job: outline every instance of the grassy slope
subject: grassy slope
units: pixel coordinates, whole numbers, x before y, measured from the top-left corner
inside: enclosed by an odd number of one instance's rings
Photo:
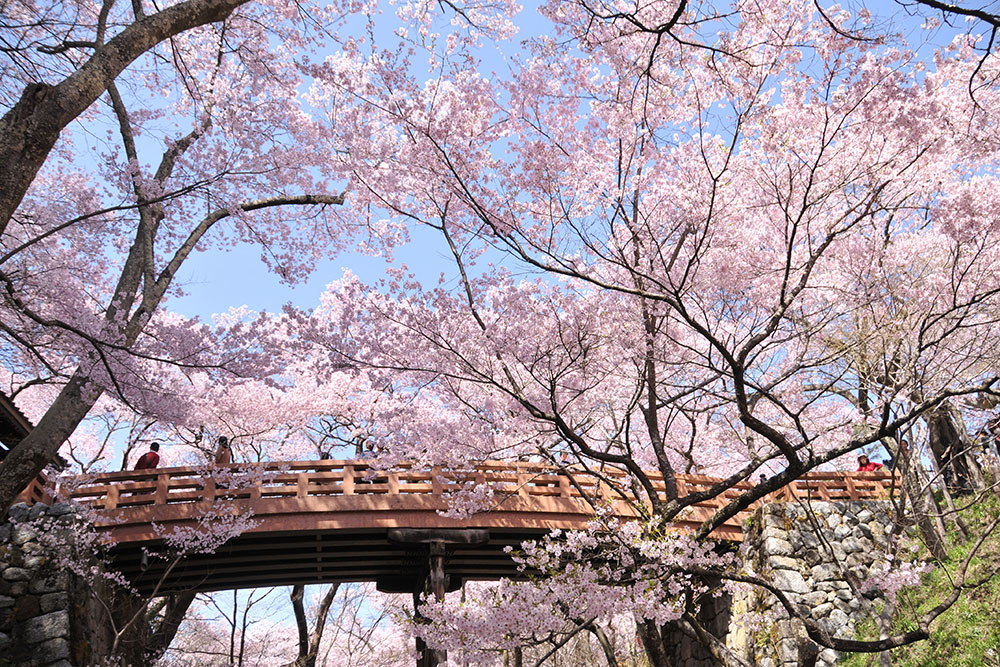
[[[959,600],[932,624],[930,639],[891,651],[892,665],[903,667],[1000,667],[1000,574],[980,587],[964,591]],[[942,601],[952,590],[950,574],[955,572],[969,552],[982,530],[1000,511],[1000,504],[994,495],[960,512],[970,528],[970,541],[961,544],[953,535],[948,560],[925,576],[923,586],[901,592],[894,625],[896,630],[915,630],[917,619]],[[1000,529],[986,540],[973,559],[967,581],[975,581],[1000,568]],[[843,663],[852,667],[880,664],[877,655],[852,655]],[[858,632],[865,638],[877,636],[874,623],[869,621],[862,625]]]

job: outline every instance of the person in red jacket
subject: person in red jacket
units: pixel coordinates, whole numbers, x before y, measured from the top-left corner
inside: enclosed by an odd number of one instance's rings
[[[866,455],[858,455],[858,467],[856,471],[862,472],[867,472],[876,471],[882,468],[882,463],[871,462]]]
[[[135,464],[134,470],[153,469],[157,467],[160,459],[158,452],[160,446],[158,442],[153,442],[150,446],[150,450],[142,455]]]

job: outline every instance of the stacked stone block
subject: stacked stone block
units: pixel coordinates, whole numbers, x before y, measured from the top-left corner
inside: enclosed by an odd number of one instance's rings
[[[94,627],[97,611],[88,592],[64,566],[54,561],[39,540],[37,529],[31,522],[37,519],[47,517],[53,520],[57,530],[72,532],[78,519],[69,505],[59,503],[52,505],[36,504],[31,507],[21,504],[10,507],[8,521],[0,524],[0,666],[35,667],[70,667],[84,663],[78,658],[81,650],[89,652],[94,637],[74,636]]]
[[[890,524],[889,503],[882,501],[851,501],[829,502],[814,501],[807,503],[776,503],[763,506],[748,523],[744,547],[753,570],[787,595],[790,601],[833,636],[853,637],[858,623],[867,616],[865,601],[848,581],[852,578],[855,583],[866,581],[871,568],[883,559],[886,542],[886,530]],[[731,631],[727,641],[739,654],[761,667],[790,667],[813,663],[824,667],[837,664],[837,652],[817,646],[810,641],[801,622],[785,618],[753,633]],[[774,595],[755,589],[733,603],[738,610],[783,617]]]
[[[665,643],[673,648],[673,663],[679,667],[716,667],[718,662],[696,637],[682,629],[679,624],[669,624]],[[717,596],[707,595],[700,600],[697,617],[700,626],[715,637],[725,637],[730,625],[732,610],[732,600],[728,592]]]

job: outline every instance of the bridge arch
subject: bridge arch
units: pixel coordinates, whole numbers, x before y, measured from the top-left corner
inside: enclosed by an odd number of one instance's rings
[[[598,473],[536,464],[486,461],[467,471],[405,462],[392,470],[377,470],[366,462],[322,460],[126,471],[60,479],[57,484],[30,489],[27,495],[38,499],[67,498],[93,507],[97,527],[113,545],[113,565],[142,591],[211,590],[305,583],[375,581],[386,591],[407,592],[406,582],[421,578],[426,570],[426,546],[398,540],[398,530],[449,531],[481,531],[489,537],[478,543],[450,542],[444,563],[454,588],[464,580],[517,576],[516,567],[505,550],[555,529],[582,529],[591,521],[597,505],[610,506],[623,519],[639,516],[633,498],[616,494],[607,480],[619,488],[629,488],[620,472]],[[166,530],[197,527],[199,518],[211,507],[230,513],[252,515],[254,525],[211,554],[189,555],[166,572],[166,564],[143,557],[143,551],[161,549]],[[877,499],[887,494],[891,477],[887,473],[814,473],[792,483],[764,501],[803,499],[830,501]],[[493,506],[487,511],[462,518],[447,515],[449,497],[470,483],[493,488]],[[744,482],[718,496],[692,506],[673,525],[679,530],[693,530],[723,505],[751,486]],[[743,523],[756,505],[719,527],[711,537],[736,542],[743,540]],[[682,495],[705,490],[720,480],[705,476],[680,474],[677,484]],[[649,473],[656,489],[664,493],[663,477]]]

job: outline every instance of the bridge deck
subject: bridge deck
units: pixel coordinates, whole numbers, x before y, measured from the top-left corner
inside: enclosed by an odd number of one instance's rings
[[[517,571],[503,549],[555,529],[583,529],[594,515],[594,504],[609,506],[622,518],[639,516],[630,494],[616,492],[610,484],[627,489],[626,478],[618,473],[595,474],[575,468],[566,470],[534,464],[486,462],[469,471],[404,464],[391,471],[378,471],[358,461],[298,461],[119,472],[61,479],[57,487],[28,489],[33,498],[70,498],[96,508],[95,524],[114,545],[115,564],[142,589],[150,590],[167,572],[164,561],[145,561],[141,551],[161,547],[165,533],[176,528],[199,529],[198,519],[211,508],[216,513],[253,515],[254,526],[212,554],[189,556],[175,565],[162,583],[161,591],[191,588],[210,590],[282,584],[377,580],[389,590],[416,576],[426,555],[426,546],[389,544],[388,531],[395,528],[488,529],[490,538],[486,545],[449,545],[447,569],[457,580],[513,576]],[[793,483],[765,500],[858,500],[886,496],[892,479],[887,473],[815,473]],[[464,518],[444,517],[450,495],[471,484],[493,488],[492,509]],[[751,485],[745,482],[685,511],[674,524],[679,529],[694,528]],[[680,475],[677,482],[681,496],[709,488],[720,480],[698,475]],[[713,532],[715,538],[734,541],[742,540],[743,513]],[[659,493],[664,491],[662,476],[649,474]]]

